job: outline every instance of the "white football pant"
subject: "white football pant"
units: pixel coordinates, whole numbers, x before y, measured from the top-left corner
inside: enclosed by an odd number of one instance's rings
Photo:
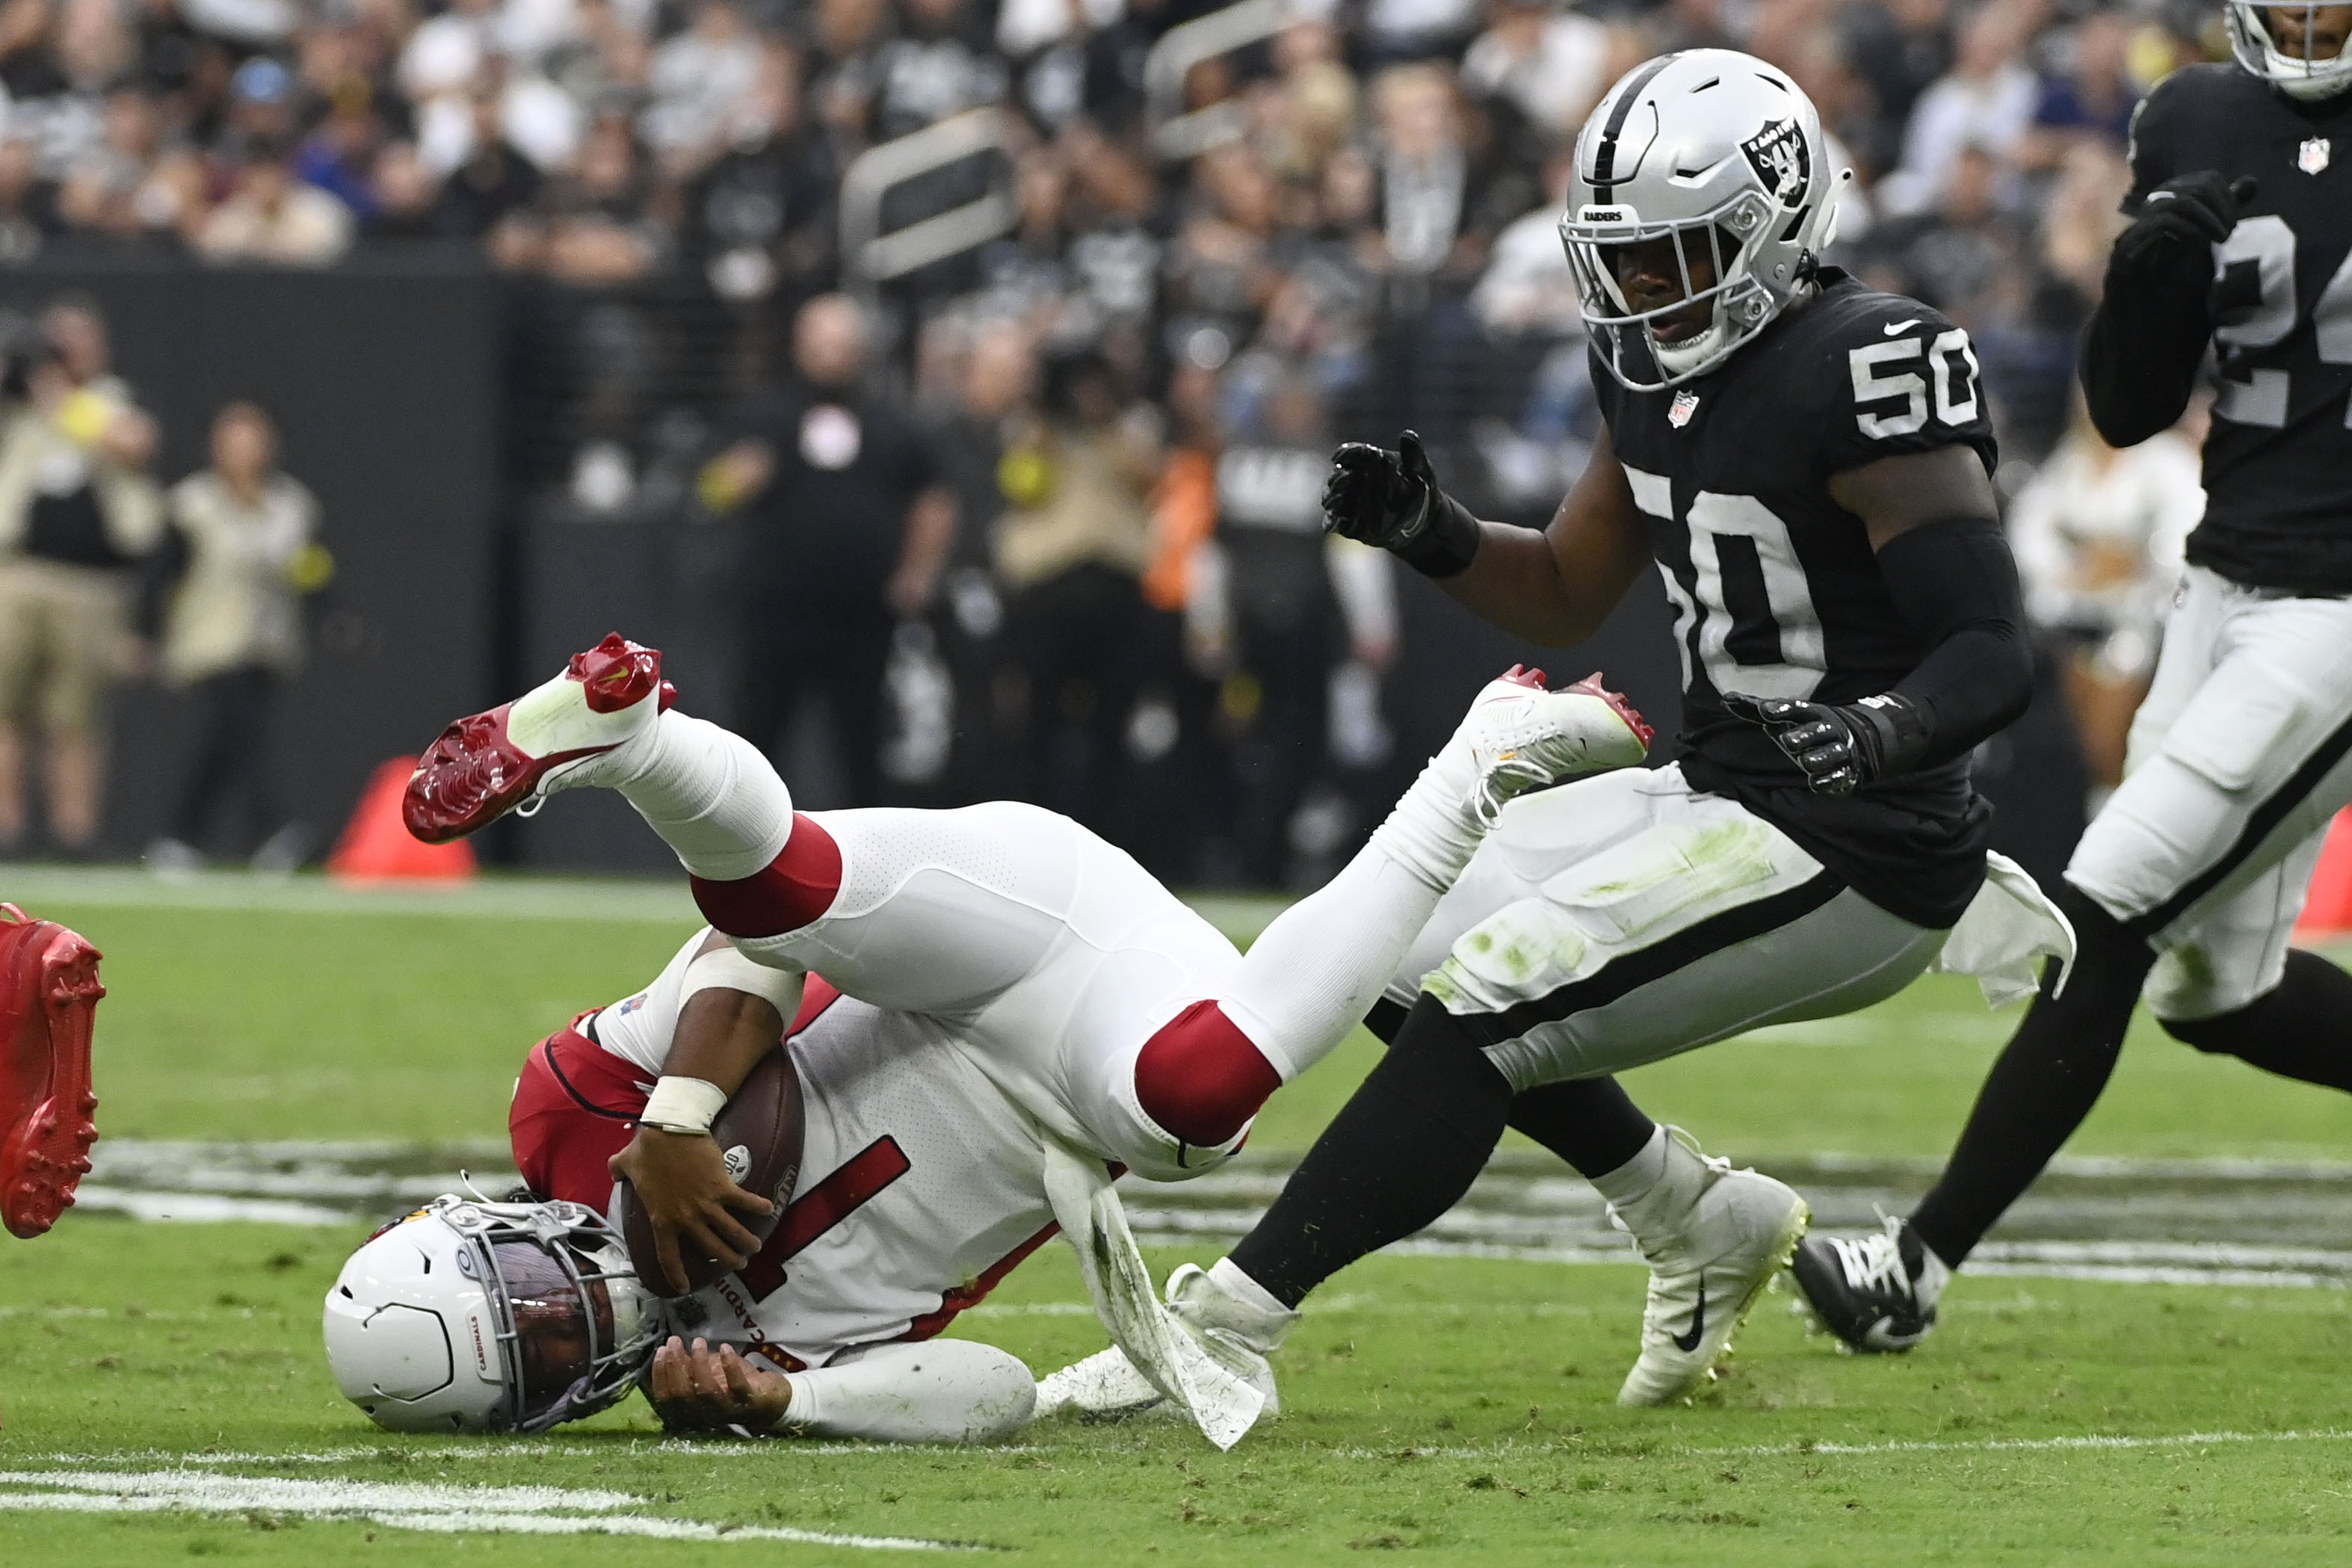
[[[2165,637],[2152,686],[2131,727],[2126,777],[2088,828],[2067,869],[2067,879],[2160,952],[2143,994],[2159,1018],[2187,1022],[2241,1009],[2275,988],[2329,822],[2352,798],[2352,599],[2292,597],[2281,591],[2248,588],[2192,565]]]
[[[1604,774],[1514,800],[1409,952],[1386,994],[1407,1006],[1424,989],[1470,1026],[1514,1091],[1624,1070],[1769,1024],[1843,1015],[1895,994],[1934,962],[1948,933],[1906,922],[1845,887],[1787,836],[1730,798],[1695,791],[1674,766]]]

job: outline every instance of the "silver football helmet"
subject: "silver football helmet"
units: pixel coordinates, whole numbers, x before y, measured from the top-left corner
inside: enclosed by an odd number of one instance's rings
[[[1601,100],[1580,134],[1561,233],[1581,296],[1583,316],[1608,370],[1631,390],[1663,390],[1705,374],[1759,331],[1808,287],[1813,260],[1834,238],[1838,200],[1852,169],[1832,169],[1816,107],[1782,72],[1752,57],[1730,50],[1696,49],[1654,58],[1622,78]],[[1683,291],[1667,304],[1637,310],[1618,274],[1620,251],[1670,241]]]
[[[2313,0],[2229,0],[2225,6],[2227,28],[2233,53],[2242,67],[2298,100],[2315,100],[2332,97],[2352,87],[2352,40],[2340,41],[2335,55],[2311,58],[2310,41],[2317,31],[2318,12],[2329,8]],[[2270,24],[2270,14],[2291,11],[2302,13],[2305,42],[2293,54],[2283,48]]]
[[[622,1399],[660,1341],[658,1302],[637,1280],[622,1237],[591,1208],[569,1202],[499,1203],[446,1195],[380,1230],[350,1258],[325,1300],[324,1332],[330,1367],[340,1390],[380,1426],[394,1431],[537,1432],[593,1414]]]

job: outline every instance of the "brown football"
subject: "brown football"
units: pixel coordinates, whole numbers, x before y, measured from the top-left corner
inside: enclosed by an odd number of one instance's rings
[[[780,1047],[761,1060],[714,1121],[712,1133],[738,1185],[775,1201],[775,1212],[765,1218],[740,1217],[763,1243],[775,1227],[796,1186],[804,1136],[804,1109],[799,1079],[787,1050]],[[668,1293],[650,1226],[627,1180],[620,1182],[616,1203],[620,1226],[633,1264],[645,1285],[664,1295]],[[698,1289],[730,1272],[726,1264],[699,1253],[693,1244],[681,1238],[681,1257],[687,1269],[688,1289]]]

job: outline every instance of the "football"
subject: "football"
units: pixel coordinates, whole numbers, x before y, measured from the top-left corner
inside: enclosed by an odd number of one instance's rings
[[[713,1122],[712,1132],[736,1184],[774,1200],[776,1211],[765,1218],[742,1217],[763,1243],[774,1228],[797,1184],[804,1131],[804,1109],[800,1081],[787,1049],[780,1047],[760,1061]],[[620,1182],[615,1214],[638,1278],[656,1292],[667,1293],[652,1229],[627,1180]],[[682,1241],[681,1251],[688,1290],[698,1289],[729,1273],[728,1266]]]

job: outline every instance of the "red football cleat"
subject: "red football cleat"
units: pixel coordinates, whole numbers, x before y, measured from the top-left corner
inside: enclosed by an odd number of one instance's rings
[[[92,1168],[89,1152],[98,1135],[92,1116],[97,1101],[90,1087],[90,1053],[95,1005],[106,993],[97,974],[100,953],[79,935],[54,922],[32,921],[13,904],[0,908],[0,1222],[17,1237],[30,1238],[47,1232],[73,1200],[79,1178]]]
[[[563,674],[508,704],[451,723],[423,756],[404,796],[404,819],[412,835],[426,843],[442,843],[470,834],[525,803],[528,798],[562,787],[555,778],[576,764],[617,749],[676,701],[676,689],[660,679],[661,652],[625,640],[614,632],[593,648],[574,656]]]

